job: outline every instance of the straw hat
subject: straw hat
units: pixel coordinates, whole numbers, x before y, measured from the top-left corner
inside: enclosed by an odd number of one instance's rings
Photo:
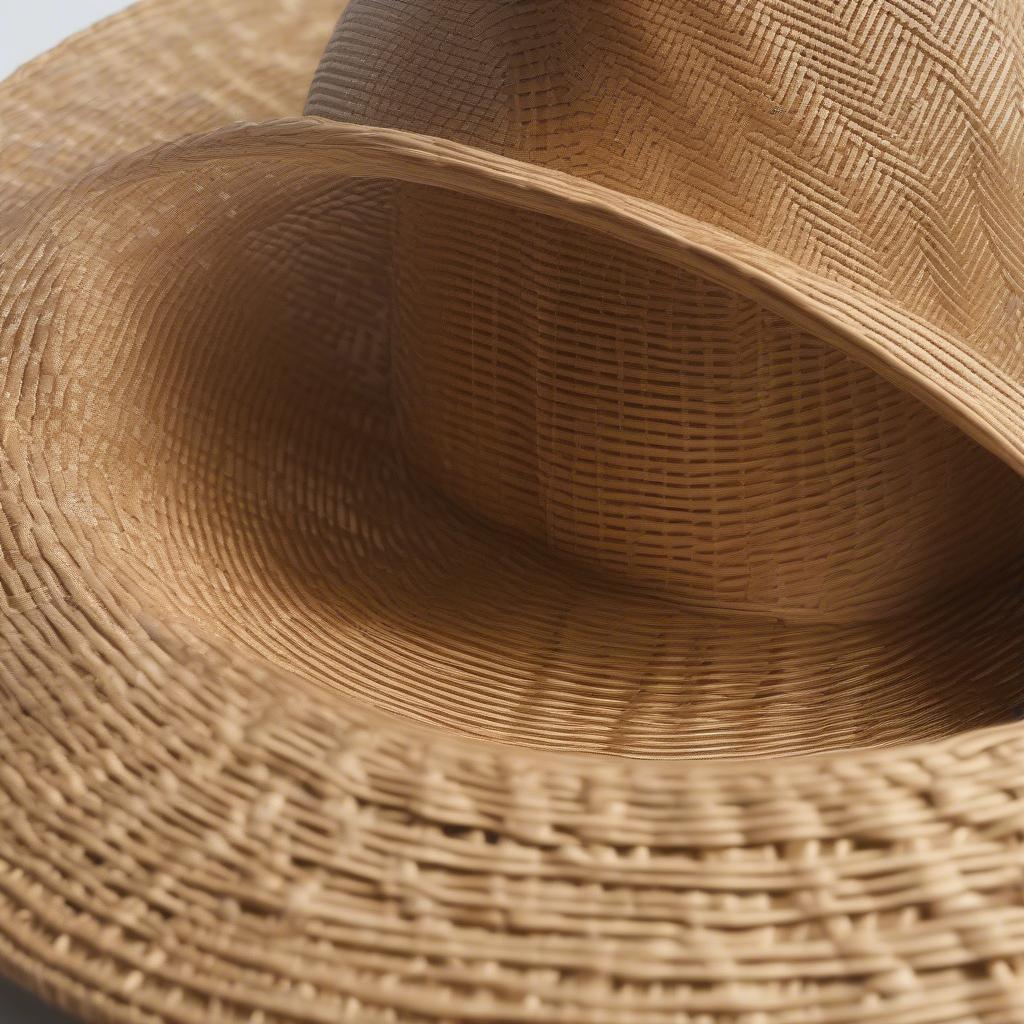
[[[1004,1],[613,0],[353,0],[331,37],[339,0],[151,0],[65,44],[0,86],[0,452],[0,969],[94,1021],[585,1021],[605,1024],[1024,1021],[1024,611],[1024,311],[1024,7]]]

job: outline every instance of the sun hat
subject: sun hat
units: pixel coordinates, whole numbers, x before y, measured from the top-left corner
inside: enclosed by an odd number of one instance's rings
[[[611,1024],[1024,1021],[1024,790],[1021,657],[1024,447],[1022,9],[1006,2],[614,0],[352,0],[338,22],[339,0],[149,0],[67,42],[0,85],[0,508],[0,970],[69,1010],[95,1021],[585,1021]]]

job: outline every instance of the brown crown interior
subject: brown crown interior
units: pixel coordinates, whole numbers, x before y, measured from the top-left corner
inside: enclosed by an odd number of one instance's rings
[[[915,607],[953,589],[984,578],[1022,552],[1022,481],[968,437],[874,372],[735,292],[564,224],[446,192],[404,185],[396,192],[396,317],[392,339],[396,394],[406,448],[416,465],[452,500],[500,527],[535,539],[556,553],[691,606],[793,619],[864,621]]]

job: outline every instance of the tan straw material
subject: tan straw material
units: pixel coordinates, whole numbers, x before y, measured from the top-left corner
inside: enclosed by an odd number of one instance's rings
[[[1024,12],[1004,0],[805,2],[801,0],[352,0],[332,35],[340,0],[149,0],[60,47],[0,85],[0,970],[92,1022],[588,1022],[592,1024],[1015,1024],[1024,1016],[1024,539]]]

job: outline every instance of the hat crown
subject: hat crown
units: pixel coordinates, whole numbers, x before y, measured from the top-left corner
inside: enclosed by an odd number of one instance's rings
[[[395,187],[393,355],[397,404],[409,454],[436,484],[463,506],[573,557],[699,605],[783,615],[870,618],[990,572],[1024,549],[1019,479],[907,394],[752,302],[590,233],[460,196],[406,185]],[[575,0],[403,0],[389,4],[353,0],[330,44],[311,91],[309,113],[449,138],[584,177],[728,229],[813,272],[886,297],[942,328],[981,335],[1010,354],[1021,267],[1020,154],[1019,13],[999,5],[853,2],[819,8],[782,0],[726,5],[711,1],[623,0],[603,5]]]
[[[779,0],[723,4],[715,0],[516,0],[401,0],[395,3],[350,2],[313,83],[308,111],[333,118],[436,135],[573,174],[667,206],[736,233],[826,277],[845,276],[856,265],[856,283],[1009,358],[1021,347],[1019,301],[1024,275],[1024,7],[1009,0],[918,2],[914,0],[852,0],[828,5]]]

